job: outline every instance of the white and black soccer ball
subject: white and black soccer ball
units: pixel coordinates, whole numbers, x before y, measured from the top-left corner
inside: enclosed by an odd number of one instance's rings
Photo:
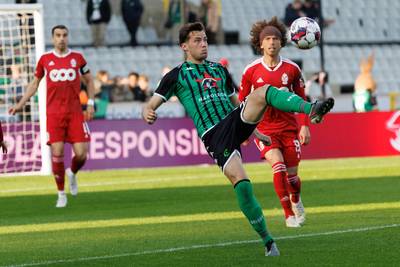
[[[290,39],[295,46],[300,49],[311,49],[319,43],[321,37],[321,33],[320,28],[317,22],[311,18],[305,17],[301,17],[292,22],[289,31]]]

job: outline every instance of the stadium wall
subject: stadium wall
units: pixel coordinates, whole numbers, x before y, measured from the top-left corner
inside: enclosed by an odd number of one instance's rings
[[[90,123],[92,138],[89,154],[89,159],[84,169],[97,169],[148,167],[173,166],[212,163],[197,135],[190,119],[184,118],[182,119],[159,119],[156,124],[150,126],[139,120],[94,121]],[[332,113],[327,116],[323,124],[311,126],[312,140],[311,144],[303,147],[303,159],[316,159],[329,158],[400,155],[400,111],[396,112],[343,113]],[[243,147],[243,157],[246,162],[260,162],[259,153],[252,142],[248,145]],[[71,150],[67,148],[67,167],[70,161]]]

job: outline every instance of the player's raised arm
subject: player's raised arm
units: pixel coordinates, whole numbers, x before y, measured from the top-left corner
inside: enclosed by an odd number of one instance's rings
[[[153,124],[157,118],[156,109],[164,102],[163,98],[158,95],[153,95],[149,101],[143,108],[142,113],[142,118],[149,124]]]
[[[35,76],[31,83],[27,86],[27,89],[25,93],[18,103],[9,109],[9,114],[11,115],[15,115],[16,112],[22,109],[22,108],[25,104],[36,92],[38,88],[41,78],[39,80],[39,78]]]

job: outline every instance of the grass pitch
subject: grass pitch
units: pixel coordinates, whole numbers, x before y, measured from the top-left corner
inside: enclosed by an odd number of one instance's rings
[[[267,258],[260,240],[239,210],[231,185],[215,166],[198,166],[174,168],[142,169],[84,172],[79,173],[80,194],[75,198],[68,195],[68,206],[64,209],[55,209],[55,185],[51,177],[10,177],[0,178],[0,266],[211,266],[335,266],[398,266],[400,256],[400,157],[381,157],[377,158],[362,158],[303,161],[300,168],[303,189],[302,198],[307,214],[307,224],[299,229],[289,229],[284,226],[283,212],[273,190],[271,169],[264,163],[246,165],[247,172],[253,183],[255,193],[264,210],[270,232],[274,235],[281,253],[281,257]]]

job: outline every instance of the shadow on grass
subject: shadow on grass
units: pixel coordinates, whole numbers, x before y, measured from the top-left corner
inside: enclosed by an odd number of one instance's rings
[[[81,193],[76,198],[69,196],[69,203],[66,209],[55,209],[56,195],[41,195],[6,197],[0,198],[0,226],[73,221],[86,221],[104,219],[117,219],[154,216],[165,216],[182,215],[215,212],[239,211],[236,198],[232,186],[228,185],[151,189],[143,189],[97,192]],[[388,202],[395,202],[400,200],[398,192],[400,181],[397,177],[371,177],[373,178],[320,181],[309,181],[303,182],[303,189],[302,198],[306,207],[343,205]],[[256,196],[264,209],[281,208],[271,183],[257,183],[253,185]]]

